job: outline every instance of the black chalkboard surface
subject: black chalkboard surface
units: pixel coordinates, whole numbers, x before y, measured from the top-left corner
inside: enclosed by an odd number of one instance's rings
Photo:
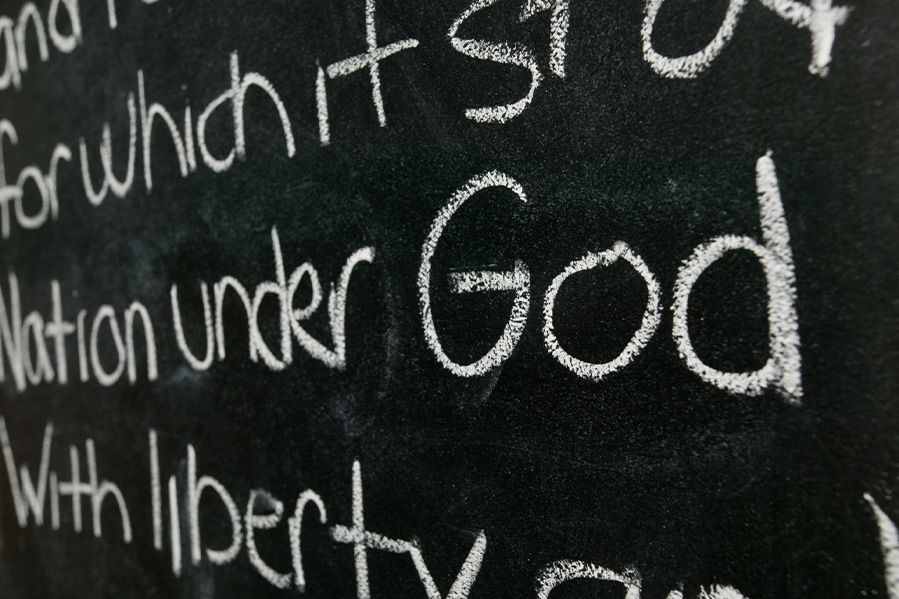
[[[3,597],[257,597],[465,599],[899,597],[899,277],[899,7],[894,0],[648,0],[644,3],[567,0],[194,0],[8,0],[0,10],[0,588]]]

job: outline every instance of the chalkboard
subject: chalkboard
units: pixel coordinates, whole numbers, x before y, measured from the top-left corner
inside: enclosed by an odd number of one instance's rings
[[[8,0],[0,10],[0,589],[2,597],[253,597],[473,599],[899,597],[899,42],[899,5],[893,0],[649,0],[631,3],[572,0],[33,0]]]

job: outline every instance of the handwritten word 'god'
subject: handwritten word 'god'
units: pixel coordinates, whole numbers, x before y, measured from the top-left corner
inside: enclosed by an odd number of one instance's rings
[[[688,368],[706,382],[731,393],[756,396],[771,388],[789,402],[798,403],[802,397],[800,343],[795,305],[796,295],[792,250],[773,159],[770,153],[758,159],[756,166],[756,181],[762,238],[761,242],[748,236],[722,235],[698,246],[680,267],[674,286],[672,334],[679,353]],[[546,349],[560,364],[579,377],[594,381],[602,380],[633,362],[654,336],[661,322],[661,291],[659,282],[646,263],[627,243],[618,240],[611,249],[589,253],[571,263],[553,279],[543,298],[543,336]],[[693,348],[687,315],[692,287],[703,273],[726,254],[739,249],[756,255],[764,271],[768,290],[769,358],[762,368],[750,372],[724,372],[704,363]],[[432,262],[442,235],[459,209],[480,192],[492,188],[508,188],[520,202],[528,202],[523,187],[510,176],[495,170],[472,178],[456,191],[434,220],[423,246],[418,275],[419,307],[426,342],[440,364],[458,377],[470,377],[483,375],[499,366],[510,357],[524,331],[530,306],[530,270],[520,259],[512,271],[468,271],[449,275],[451,290],[456,293],[515,292],[512,309],[502,334],[487,353],[472,363],[461,364],[448,355],[441,342],[432,313],[431,280]],[[645,282],[648,298],[640,326],[617,357],[604,363],[594,363],[575,357],[555,332],[554,317],[559,290],[573,274],[609,266],[619,261],[627,262]]]

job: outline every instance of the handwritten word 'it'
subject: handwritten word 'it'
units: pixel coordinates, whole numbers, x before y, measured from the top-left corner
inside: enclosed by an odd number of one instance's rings
[[[756,182],[761,230],[761,242],[748,236],[722,235],[698,246],[680,267],[674,286],[672,335],[687,368],[706,382],[731,393],[754,396],[772,388],[790,403],[799,403],[802,397],[800,343],[796,310],[795,276],[790,240],[773,159],[769,153],[756,162]],[[543,307],[543,336],[546,349],[560,364],[579,377],[598,382],[633,362],[655,334],[661,321],[661,286],[644,260],[626,242],[618,241],[610,249],[589,253],[571,263],[554,278],[545,293]],[[726,254],[738,250],[748,251],[756,256],[764,270],[768,290],[769,358],[762,368],[749,372],[725,372],[703,362],[693,348],[687,314],[692,287],[703,273]],[[433,318],[431,290],[432,262],[442,235],[462,205],[489,188],[504,188],[512,192],[518,201],[528,202],[523,187],[510,176],[495,170],[472,178],[456,191],[434,220],[422,249],[418,279],[420,316],[427,344],[440,364],[458,377],[471,377],[483,375],[498,367],[511,356],[524,331],[530,306],[530,270],[520,259],[511,271],[468,271],[449,274],[450,289],[455,293],[514,292],[512,309],[502,334],[487,353],[473,362],[465,364],[455,361],[444,349]],[[640,326],[617,357],[605,363],[592,363],[574,356],[555,332],[554,317],[559,290],[572,275],[619,262],[627,262],[645,282],[648,298]]]

